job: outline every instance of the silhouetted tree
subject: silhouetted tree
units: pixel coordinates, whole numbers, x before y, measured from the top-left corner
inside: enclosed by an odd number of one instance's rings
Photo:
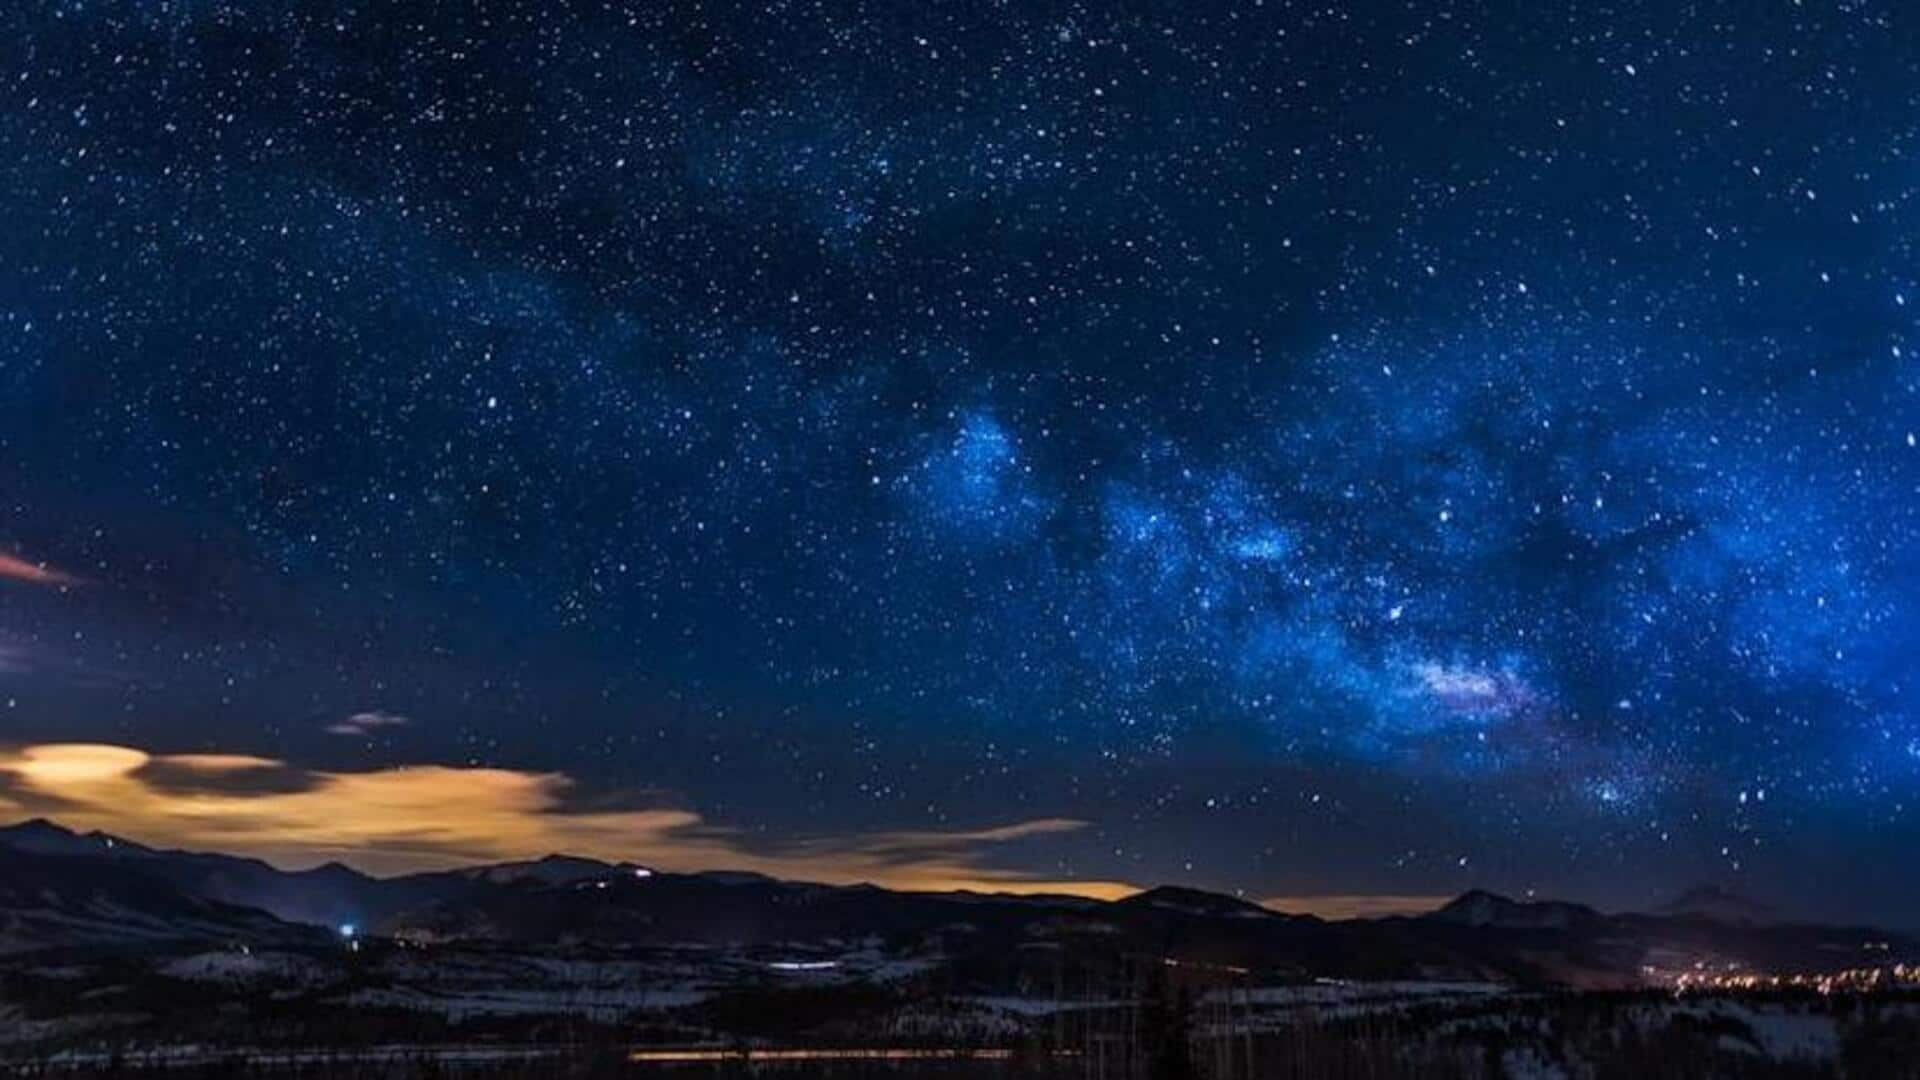
[[[1187,989],[1171,987],[1163,969],[1156,969],[1149,978],[1142,1015],[1141,1035],[1150,1080],[1197,1080],[1198,1073],[1191,1054],[1192,1017],[1192,1001]]]

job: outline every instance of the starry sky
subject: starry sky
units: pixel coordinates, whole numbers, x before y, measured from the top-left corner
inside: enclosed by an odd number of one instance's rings
[[[0,806],[169,835],[215,799],[233,846],[277,852],[263,808],[397,782],[406,837],[323,838],[368,864],[469,853],[454,791],[500,791],[545,842],[676,860],[899,882],[1181,883],[1306,904],[1440,896],[1476,885],[1629,908],[1711,881],[1803,913],[1912,923],[1920,843],[1920,366],[1920,13],[1895,3],[628,4],[582,0],[406,5],[196,0],[30,1],[0,14]]]

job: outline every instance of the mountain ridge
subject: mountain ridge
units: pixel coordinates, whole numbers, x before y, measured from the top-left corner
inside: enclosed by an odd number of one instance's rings
[[[1666,903],[1650,910],[1648,914],[1663,917],[1691,917],[1732,925],[1767,925],[1788,922],[1777,909],[1714,884],[1703,884],[1684,891]]]
[[[832,956],[862,941],[906,957],[940,956],[963,968],[1002,965],[1026,948],[1070,949],[1092,956],[1159,955],[1189,963],[1300,977],[1487,980],[1522,985],[1625,988],[1688,970],[1821,971],[1865,963],[1920,961],[1920,940],[1870,929],[1717,921],[1698,912],[1605,914],[1583,904],[1516,898],[1476,888],[1425,915],[1331,921],[1280,913],[1234,896],[1167,884],[1119,900],[965,892],[901,892],[870,885],[823,885],[734,872],[673,873],[564,855],[378,879],[338,864],[288,872],[244,856],[157,850],[40,821],[0,828],[0,864],[26,868],[39,889],[0,891],[1,950],[166,939],[273,941],[353,929],[356,936],[424,945],[465,942],[507,949],[724,948]],[[129,913],[128,933],[114,927],[115,913]]]

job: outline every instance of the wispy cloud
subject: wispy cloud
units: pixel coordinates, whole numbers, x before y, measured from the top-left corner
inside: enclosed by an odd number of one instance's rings
[[[343,736],[365,736],[379,730],[403,727],[411,724],[410,717],[376,710],[359,712],[326,727],[327,733]]]
[[[42,563],[34,562],[0,551],[0,578],[24,583],[50,587],[81,584],[84,580],[78,576]]]
[[[59,820],[73,827],[104,830],[152,844],[245,853],[294,868],[337,859],[373,872],[388,873],[533,857],[556,851],[614,860],[631,860],[673,872],[736,868],[791,879],[846,884],[868,882],[899,889],[1049,892],[1116,898],[1136,890],[1122,882],[1050,879],[993,864],[988,856],[998,847],[1076,831],[1087,823],[1068,819],[1038,819],[967,831],[923,830],[800,836],[773,843],[677,808],[572,810],[573,781],[562,773],[430,765],[341,772],[305,770],[276,759],[239,755],[169,755],[109,744],[38,744],[0,752],[0,816],[25,817],[57,804]]]

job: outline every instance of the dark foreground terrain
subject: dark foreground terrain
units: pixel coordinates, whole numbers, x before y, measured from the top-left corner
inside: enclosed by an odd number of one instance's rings
[[[23,1076],[497,1077],[699,1075],[1180,1078],[1421,1076],[1445,1078],[1920,1077],[1920,947],[1908,937],[1867,929],[1793,924],[1734,898],[1704,894],[1656,913],[1605,914],[1577,905],[1469,893],[1428,916],[1339,923],[1279,914],[1230,897],[1168,888],[1109,903],[1074,898],[915,894],[781,882],[743,874],[676,875],[570,858],[378,880],[338,866],[293,874],[233,856],[163,851],[37,822],[0,830],[0,1070]]]
[[[756,1042],[755,1032],[780,1025],[781,1009],[813,1003],[767,998],[761,1024],[737,1022],[725,1041],[697,1047],[623,1044],[619,1025],[522,1034],[575,1037],[575,1042],[501,1042],[478,1030],[443,1030],[431,1042],[369,1042],[320,1048],[293,1043],[247,1048],[186,1045],[81,1049],[11,1059],[13,1075],[74,1077],[161,1076],[179,1079],[241,1076],[402,1078],[456,1076],[483,1078],[678,1076],[866,1077],[871,1076],[1090,1078],[1375,1077],[1512,1078],[1903,1078],[1920,1076],[1920,998],[1898,995],[1823,997],[1806,993],[1687,996],[1590,993],[1438,1003],[1399,1002],[1356,1010],[1252,1007],[1244,1017],[1224,1019],[1220,1008],[1151,1002],[1146,1009],[1083,1010],[1057,1014],[988,1045],[965,1048],[924,1044],[855,1047],[848,1038],[805,1044]],[[878,1021],[899,1002],[869,1002],[865,1018]]]

